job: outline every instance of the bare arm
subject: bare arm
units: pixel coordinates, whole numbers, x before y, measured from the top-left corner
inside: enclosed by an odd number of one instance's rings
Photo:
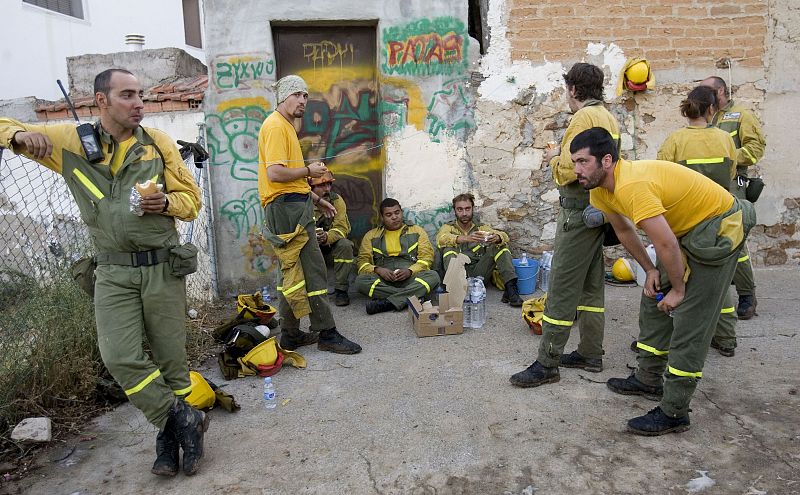
[[[319,178],[329,169],[321,162],[315,162],[303,167],[294,167],[290,168],[280,163],[269,164],[267,167],[267,175],[270,181],[282,183],[304,178],[309,177]]]
[[[659,260],[666,270],[672,289],[658,305],[659,309],[666,312],[671,311],[680,305],[685,295],[685,283],[683,279],[685,271],[678,241],[663,215],[659,215],[640,221],[639,225],[649,237],[654,246]]]
[[[604,213],[607,219],[612,226],[618,238],[623,245],[645,271],[647,276],[644,288],[644,294],[653,299],[660,288],[660,273],[654,265],[647,254],[645,247],[636,231],[635,227],[631,221],[626,217],[615,213]]]

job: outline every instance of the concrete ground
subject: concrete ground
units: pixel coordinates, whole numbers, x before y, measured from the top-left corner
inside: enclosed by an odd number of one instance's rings
[[[460,336],[416,338],[405,312],[366,316],[363,296],[354,296],[350,307],[334,309],[341,331],[365,347],[361,355],[341,356],[304,348],[308,369],[285,368],[274,377],[281,405],[268,412],[261,404],[261,380],[253,378],[224,382],[214,361],[203,371],[237,398],[243,409],[235,414],[213,409],[202,471],[194,477],[159,478],[148,472],[154,458],[155,430],[128,404],[86,425],[84,435],[48,452],[39,469],[9,491],[34,494],[115,495],[154,493],[191,494],[353,493],[406,494],[550,494],[573,493],[610,494],[800,494],[800,364],[798,360],[800,309],[800,270],[797,266],[757,270],[760,317],[738,324],[739,344],[734,358],[724,358],[711,349],[692,407],[690,431],[650,438],[625,433],[626,420],[657,406],[647,399],[613,394],[603,384],[607,378],[628,376],[636,358],[627,346],[637,334],[638,288],[608,286],[605,370],[597,374],[562,368],[560,382],[533,389],[512,388],[507,377],[531,364],[540,338],[527,331],[518,311],[500,303],[500,292],[489,291],[488,322],[483,330],[468,330]],[[578,334],[574,331],[566,351],[575,349]]]

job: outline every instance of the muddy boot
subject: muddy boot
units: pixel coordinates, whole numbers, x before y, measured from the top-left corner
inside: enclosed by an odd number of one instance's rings
[[[590,372],[597,373],[603,371],[603,363],[601,358],[588,358],[583,356],[576,351],[569,354],[562,354],[560,358],[560,366],[570,368],[578,368]]]
[[[170,415],[163,431],[159,432],[157,436],[156,446],[157,458],[151,470],[152,473],[161,476],[174,476],[178,473],[179,467],[179,443],[174,430],[174,423],[172,413]]]
[[[725,346],[721,345],[719,342],[714,339],[713,338],[709,347],[716,349],[719,353],[721,355],[725,357],[733,357],[735,354],[735,347]]]
[[[535,387],[549,383],[559,382],[560,378],[558,367],[552,368],[547,368],[537,361],[530,366],[524,370],[511,376],[509,380],[512,385],[524,388]]]
[[[208,415],[192,407],[181,399],[176,400],[170,412],[170,420],[174,422],[176,437],[180,446],[183,450],[183,471],[188,477],[197,473],[200,461],[203,456],[203,444],[204,434],[207,430],[210,419]]]
[[[374,299],[367,302],[365,308],[368,315],[378,314],[383,312],[394,311],[395,309],[394,305],[386,299]]]
[[[334,297],[334,305],[341,307],[346,306],[350,304],[350,299],[347,291],[336,289]]]
[[[299,347],[309,345],[318,342],[319,337],[316,332],[311,332],[309,333],[303,332],[298,329],[281,329],[280,345],[282,349],[293,351]]]
[[[754,316],[758,315],[756,311],[757,305],[757,300],[755,295],[741,295],[738,302],[737,313],[738,319],[743,320],[749,320]]]
[[[610,378],[607,382],[607,387],[613,392],[624,395],[640,395],[651,400],[660,400],[663,395],[663,385],[651,386],[643,383],[637,379],[635,373],[626,378]]]
[[[676,418],[668,417],[659,406],[650,411],[645,415],[628,420],[628,431],[637,435],[650,436],[657,436],[669,433],[676,433],[686,431],[690,428],[690,421],[688,415],[683,417]]]
[[[513,307],[522,307],[523,301],[519,294],[517,283],[517,279],[512,279],[505,283],[504,293],[502,297],[501,302],[506,303]]]
[[[362,348],[357,344],[349,340],[340,334],[335,327],[328,330],[324,330],[320,332],[318,344],[318,350],[327,351],[340,354],[355,354],[361,352]]]

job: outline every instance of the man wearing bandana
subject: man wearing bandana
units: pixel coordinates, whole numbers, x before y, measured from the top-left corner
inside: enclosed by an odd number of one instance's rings
[[[334,206],[311,191],[307,178],[321,178],[329,169],[319,161],[308,163],[304,160],[294,124],[295,119],[303,117],[308,97],[308,90],[305,81],[295,74],[280,78],[274,86],[277,104],[276,111],[266,118],[260,130],[258,142],[259,148],[258,188],[265,219],[264,237],[272,244],[280,265],[278,284],[278,307],[282,321],[280,345],[285,349],[291,350],[317,342],[319,350],[345,354],[354,354],[361,351],[361,347],[343,336],[338,332],[327,301],[327,276],[325,262],[315,237],[314,206],[330,218],[337,212]],[[302,332],[299,328],[300,319],[307,314],[310,319],[310,333]]]

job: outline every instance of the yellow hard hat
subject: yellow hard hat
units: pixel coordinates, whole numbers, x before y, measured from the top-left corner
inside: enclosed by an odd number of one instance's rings
[[[522,308],[522,316],[529,327],[534,334],[541,335],[542,333],[541,323],[543,318],[544,307],[546,303],[547,295],[546,293],[542,297],[529,299],[524,302]]]
[[[215,394],[211,387],[201,374],[191,370],[189,373],[192,389],[190,394],[185,399],[187,403],[198,409],[207,409],[213,406],[215,401]]]
[[[625,72],[626,78],[632,83],[637,85],[644,84],[648,81],[650,70],[648,63],[642,60],[630,66]]]
[[[633,267],[630,260],[623,258],[618,258],[614,263],[612,267],[612,274],[615,279],[622,282],[629,282],[635,280],[635,276]]]

